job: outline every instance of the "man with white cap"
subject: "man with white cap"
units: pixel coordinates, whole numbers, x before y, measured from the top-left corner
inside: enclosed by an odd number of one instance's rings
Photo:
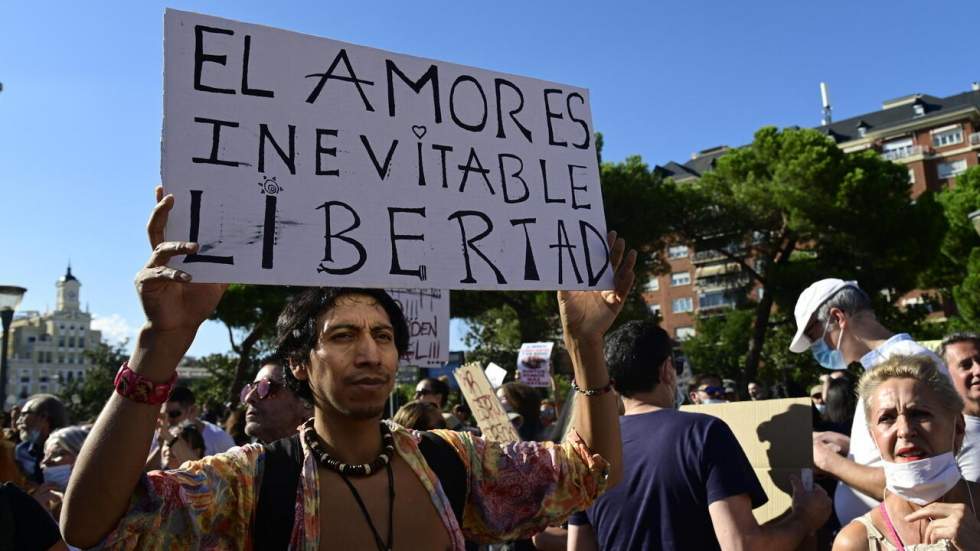
[[[830,278],[815,282],[800,294],[794,310],[797,329],[789,348],[792,352],[801,353],[810,350],[817,362],[826,369],[844,370],[853,362],[859,362],[866,371],[895,355],[928,355],[944,373],[948,373],[942,360],[932,352],[918,344],[906,333],[895,334],[883,326],[875,317],[869,296],[858,287],[857,282]],[[841,480],[834,497],[834,510],[842,526],[878,504],[885,487],[885,477],[879,452],[867,429],[863,403],[859,400],[856,409],[849,442],[846,437],[835,438],[829,433],[815,433],[813,448],[815,467]]]

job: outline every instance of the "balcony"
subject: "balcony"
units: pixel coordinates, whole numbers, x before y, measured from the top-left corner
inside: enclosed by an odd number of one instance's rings
[[[971,146],[980,146],[980,132],[976,132],[969,135],[969,142]]]
[[[926,147],[919,145],[915,145],[913,146],[905,147],[882,153],[882,157],[886,160],[891,161],[896,161],[918,155],[924,155],[927,151]]]
[[[723,292],[713,292],[699,295],[699,311],[708,311],[722,309],[732,309],[736,307],[736,302],[733,296]]]
[[[695,253],[692,260],[694,264],[700,264],[714,261],[719,260],[725,258],[721,253],[715,250],[708,250],[706,251],[700,251]]]

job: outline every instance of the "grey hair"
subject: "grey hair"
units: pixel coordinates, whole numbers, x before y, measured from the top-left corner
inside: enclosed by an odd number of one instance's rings
[[[45,447],[57,447],[73,454],[77,456],[80,452],[82,446],[90,431],[90,427],[76,426],[69,426],[53,431],[49,436],[45,443]]]
[[[824,302],[816,311],[816,319],[825,325],[830,318],[830,311],[833,307],[839,309],[849,316],[852,316],[858,312],[871,311],[872,307],[871,301],[867,293],[855,286],[848,285],[842,288]]]
[[[949,346],[965,342],[971,342],[976,348],[980,349],[980,334],[973,332],[955,332],[943,338],[939,347],[937,350],[937,354],[946,362],[946,353]]]

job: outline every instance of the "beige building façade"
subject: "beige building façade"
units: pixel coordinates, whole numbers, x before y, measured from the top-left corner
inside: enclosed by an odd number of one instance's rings
[[[8,399],[13,398],[13,403],[23,403],[31,394],[42,393],[58,394],[65,383],[85,377],[87,371],[93,365],[84,352],[96,350],[101,340],[101,332],[91,328],[92,318],[90,313],[80,308],[79,294],[81,283],[72,273],[70,265],[65,274],[56,283],[56,309],[45,313],[29,311],[18,314],[11,324],[7,389]]]

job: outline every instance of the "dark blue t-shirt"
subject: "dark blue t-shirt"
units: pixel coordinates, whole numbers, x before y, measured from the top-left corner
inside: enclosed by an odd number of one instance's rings
[[[728,426],[720,419],[707,415],[665,409],[649,413],[620,417],[624,459],[624,478],[619,484],[604,494],[585,512],[576,513],[568,522],[575,525],[592,524],[600,549],[619,550],[720,550],[708,510],[709,503],[740,494],[749,494],[753,508],[765,503],[767,498],[745,454]]]

